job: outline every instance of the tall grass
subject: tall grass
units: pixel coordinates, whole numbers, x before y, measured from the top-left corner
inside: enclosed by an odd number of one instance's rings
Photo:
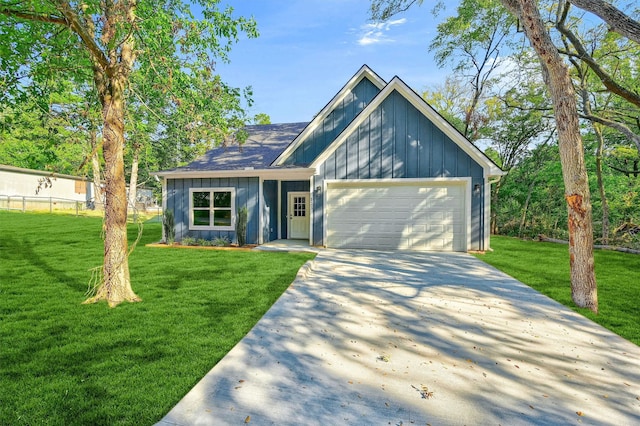
[[[83,305],[92,269],[100,265],[102,256],[102,221],[98,218],[7,212],[0,212],[0,425],[53,424],[75,425],[118,424],[154,424],[246,334],[293,280],[298,268],[313,255],[266,252],[210,251],[148,248],[143,244],[160,240],[161,223],[146,224],[140,243],[129,259],[133,288],[142,299],[142,303],[124,304],[112,309],[105,304]],[[129,231],[131,241],[136,238],[137,228],[131,224]]]

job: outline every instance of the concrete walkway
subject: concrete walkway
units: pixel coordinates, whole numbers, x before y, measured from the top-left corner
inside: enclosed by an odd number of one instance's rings
[[[269,425],[512,425],[527,424],[640,425],[640,348],[610,332],[467,254],[457,254],[322,250],[314,261],[304,266],[297,279],[248,335],[195,386],[159,424],[164,425]]]

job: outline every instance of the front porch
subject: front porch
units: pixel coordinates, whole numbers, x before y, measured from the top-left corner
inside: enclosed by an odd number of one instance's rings
[[[305,252],[318,253],[323,249],[320,247],[314,247],[310,245],[308,240],[300,239],[278,239],[258,246],[254,248],[254,250],[275,251],[300,252]]]

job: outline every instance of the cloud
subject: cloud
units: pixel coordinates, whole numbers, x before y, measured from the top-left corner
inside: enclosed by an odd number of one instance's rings
[[[406,19],[404,18],[383,22],[378,22],[364,25],[360,28],[363,33],[357,41],[358,44],[364,46],[382,43],[390,43],[395,41],[386,34],[393,27],[406,23]]]

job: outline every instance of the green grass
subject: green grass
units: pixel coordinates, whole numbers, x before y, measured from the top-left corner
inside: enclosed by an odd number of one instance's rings
[[[587,309],[577,308],[571,299],[568,246],[560,244],[525,241],[510,237],[492,236],[490,245],[494,251],[475,256],[566,306],[578,312],[637,345],[640,345],[640,255],[600,250],[595,250],[596,277],[598,288],[599,314],[595,315]]]
[[[129,260],[134,291],[144,300],[140,303],[125,303],[111,310],[106,304],[82,305],[91,275],[90,269],[100,265],[102,256],[101,218],[7,212],[0,211],[0,425],[51,424],[58,425],[153,424],[169,411],[249,330],[292,282],[299,267],[313,255],[305,254],[148,248],[143,244],[160,240],[160,223],[146,223],[142,240]],[[130,239],[135,237],[136,225],[130,225]]]

